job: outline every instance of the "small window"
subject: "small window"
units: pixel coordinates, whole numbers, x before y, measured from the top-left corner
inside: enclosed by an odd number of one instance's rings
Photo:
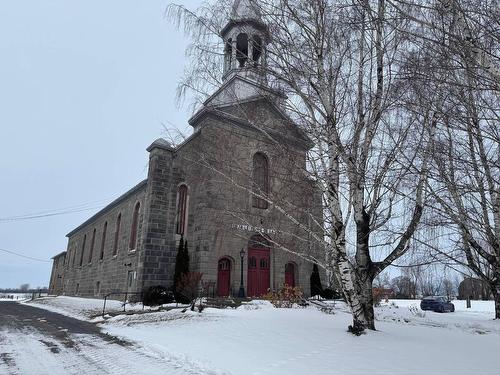
[[[83,264],[84,254],[86,242],[86,235],[85,233],[83,240],[81,251],[80,258],[80,263],[79,261],[80,268]]]
[[[99,296],[101,292],[101,286],[100,281],[97,281],[96,284],[95,292],[95,296]]]
[[[100,261],[104,259],[105,241],[106,241],[107,229],[108,224],[106,221],[104,224],[102,236],[101,241],[100,257]]]
[[[178,190],[177,207],[177,215],[176,234],[183,235],[185,234],[186,225],[187,217],[187,202],[188,190],[187,186],[184,184],[179,186]]]
[[[121,226],[121,212],[117,217],[116,223],[114,240],[113,249],[113,256],[117,255],[119,239]]]
[[[137,202],[134,208],[131,230],[129,246],[129,250],[135,250],[137,245],[137,239],[138,225],[140,210],[140,204],[141,203]]]
[[[91,242],[90,250],[89,254],[88,263],[91,263],[92,261],[93,253],[95,244],[96,230],[94,227]]]
[[[263,269],[267,269],[269,268],[269,264],[267,259],[265,258],[261,258],[260,261],[260,268]]]
[[[252,189],[254,193],[253,198],[253,207],[261,209],[268,209],[268,201],[263,197],[267,197],[269,193],[269,167],[267,158],[264,154],[260,153],[256,153],[253,158],[253,183]]]
[[[219,270],[223,271],[230,270],[230,263],[229,259],[225,258],[219,261]]]
[[[80,286],[78,282],[76,285],[75,291],[75,295],[78,295],[79,293],[79,288]]]

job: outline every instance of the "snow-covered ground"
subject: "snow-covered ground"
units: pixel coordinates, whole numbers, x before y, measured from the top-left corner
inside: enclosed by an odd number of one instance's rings
[[[101,327],[108,333],[134,342],[140,351],[184,366],[186,373],[196,368],[196,373],[244,375],[283,374],[311,375],[322,374],[358,375],[363,374],[383,375],[394,374],[410,375],[417,374],[464,374],[499,375],[500,371],[495,354],[500,343],[500,321],[494,321],[494,302],[472,302],[472,309],[465,309],[465,302],[455,300],[456,312],[444,314],[419,311],[419,301],[395,301],[384,304],[376,310],[378,330],[356,338],[345,331],[352,318],[341,303],[337,303],[336,313],[332,315],[321,312],[314,307],[293,309],[275,309],[268,302],[256,301],[236,309],[206,309],[201,313],[177,310],[136,315],[121,315],[108,319]],[[73,315],[80,309],[91,311],[103,301],[62,297],[55,299],[46,299],[43,306]],[[89,320],[88,314],[76,314]]]
[[[346,328],[350,321],[350,315],[339,310],[336,315],[328,315],[314,308],[300,309],[276,309],[264,302],[232,310],[221,310],[207,309],[202,314],[173,312],[152,314],[148,316],[121,316],[111,319],[104,327],[109,333],[136,341],[145,346],[152,346],[157,350],[185,357],[187,361],[202,363],[204,367],[214,369],[227,374],[338,374],[346,375],[381,374],[470,374],[498,375],[500,371],[495,357],[491,355],[497,349],[500,342],[500,322],[492,321],[493,315],[490,306],[484,311],[466,311],[454,314],[427,313],[425,318],[415,317],[403,302],[400,307],[388,306],[377,309],[378,323],[378,332],[371,332],[361,337],[354,337],[346,333]],[[448,318],[453,323],[434,325],[429,323],[444,323]],[[470,330],[475,324],[482,330]]]
[[[101,375],[106,374],[121,375],[126,373],[135,374],[202,375],[217,375],[195,366],[187,367],[182,358],[163,355],[152,350],[148,351],[112,344],[94,336],[84,335],[72,335],[74,347],[63,347],[60,342],[42,335],[35,330],[26,329],[22,331],[0,330],[0,375],[7,375]]]
[[[30,294],[32,293],[0,293],[0,302],[5,301],[20,301],[30,299],[32,295]]]
[[[60,297],[50,297],[42,298],[27,302],[32,306],[43,308],[47,310],[65,315],[82,320],[92,320],[98,315],[102,315],[104,300],[100,299],[80,298],[74,297],[58,296]],[[107,300],[105,312],[108,313],[117,313],[123,311],[123,302],[115,300]],[[125,307],[126,311],[142,311],[143,307],[141,303],[133,304],[128,303]],[[145,310],[157,310],[157,308],[151,309],[146,306]]]

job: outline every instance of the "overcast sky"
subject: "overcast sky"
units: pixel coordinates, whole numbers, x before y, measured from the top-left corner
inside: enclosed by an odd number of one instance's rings
[[[187,61],[184,52],[188,40],[163,16],[168,0],[70,0],[11,0],[2,2],[0,13],[0,248],[45,260],[66,249],[66,234],[98,210],[97,206],[110,202],[146,177],[148,157],[146,149],[155,139],[163,135],[163,123],[185,130],[191,113],[188,107],[178,108],[175,99],[176,87]],[[51,263],[33,261],[0,251],[0,287],[15,287],[23,283],[39,286],[48,286]],[[37,213],[47,213],[77,206],[94,209],[71,214],[28,220],[5,221],[11,217]],[[199,5],[200,0],[188,0],[181,3],[193,9]]]

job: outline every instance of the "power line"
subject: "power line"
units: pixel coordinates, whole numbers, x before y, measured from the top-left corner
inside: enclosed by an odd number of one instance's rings
[[[65,211],[55,212],[50,212],[41,214],[37,214],[21,216],[14,217],[0,218],[0,223],[7,222],[23,221],[28,220],[43,218],[55,216],[65,215],[69,214],[93,210],[104,207],[106,205],[100,205],[96,206],[84,208]]]
[[[32,257],[22,254],[12,251],[0,248],[0,251],[8,253],[14,255],[24,258],[29,259],[34,261],[50,263],[51,261],[49,260],[45,260],[37,258]]]
[[[0,218],[0,223],[4,222],[8,222],[29,220],[47,217],[63,215],[74,213],[82,212],[96,209],[104,207],[106,205],[102,202],[109,202],[110,198],[105,200],[102,200],[89,202],[63,208],[54,209],[43,211],[31,213],[29,214],[12,216],[8,217]]]

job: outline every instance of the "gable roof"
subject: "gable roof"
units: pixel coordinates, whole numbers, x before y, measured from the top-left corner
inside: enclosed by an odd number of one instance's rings
[[[311,149],[314,145],[308,136],[272,101],[265,97],[260,96],[249,99],[243,102],[214,107],[204,107],[190,125],[195,126],[205,118],[211,116],[218,119],[229,122],[237,126],[256,132],[264,132],[275,139],[295,146],[301,149],[306,150]],[[283,131],[267,127],[261,129],[250,121],[246,119],[231,113],[231,108],[259,101],[269,105],[269,110],[282,120],[284,127]]]

